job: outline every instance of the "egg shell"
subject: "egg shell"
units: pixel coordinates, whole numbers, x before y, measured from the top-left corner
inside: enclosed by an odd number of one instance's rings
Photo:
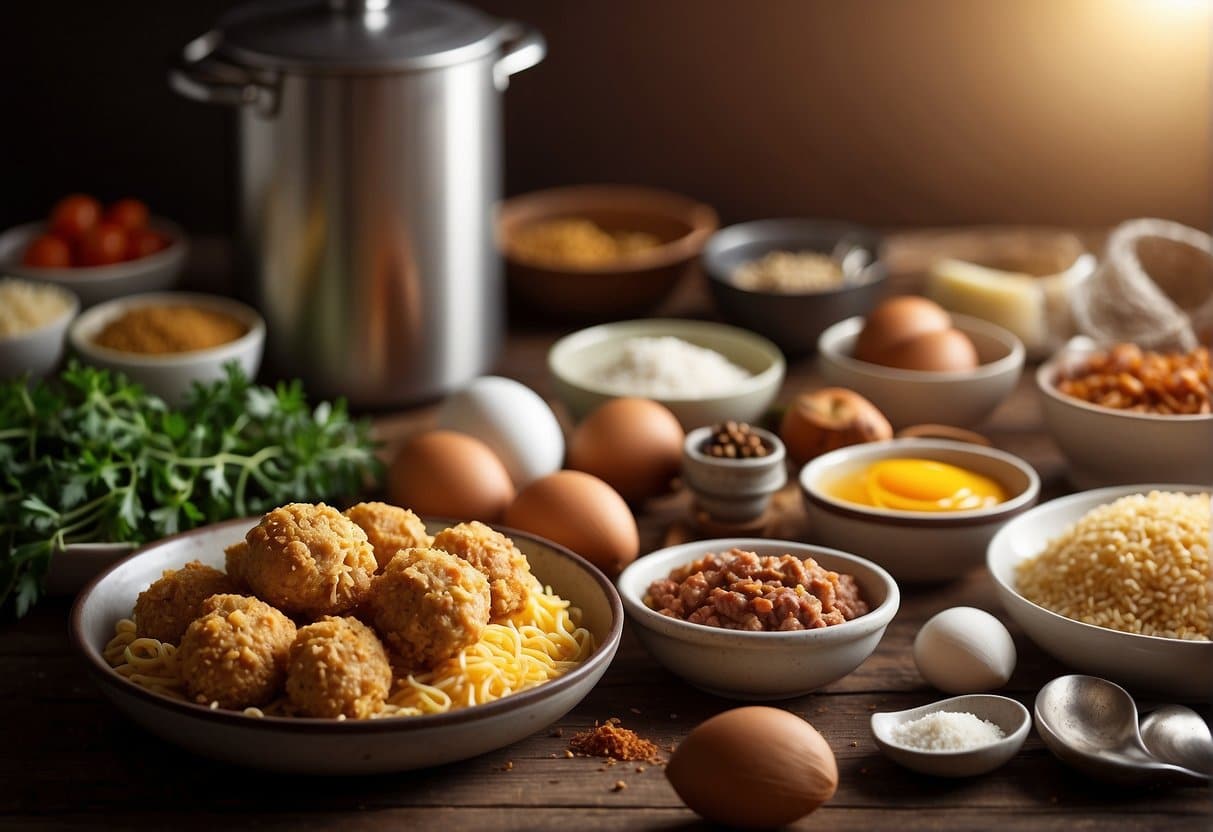
[[[751,706],[726,711],[700,724],[679,745],[666,765],[666,777],[685,804],[708,821],[737,828],[764,829],[781,827],[809,814],[834,795],[839,776],[834,754],[821,734],[806,721],[784,710],[762,706]]]
[[[914,659],[920,673],[927,682],[941,691],[954,694],[978,693],[1000,688],[1008,682],[1015,669],[1017,658],[1015,645],[1006,627],[996,617],[985,611],[971,607],[954,607],[940,612],[927,621],[918,632],[913,645]]]
[[[952,321],[948,312],[934,302],[922,297],[907,295],[891,298],[881,304],[867,316],[857,339],[853,354],[855,358],[873,363],[883,363],[879,358],[897,344],[927,333],[941,331],[952,327]]]
[[[553,411],[541,397],[525,385],[511,379],[485,375],[445,399],[437,414],[437,427],[463,433],[475,437],[491,448],[504,465],[516,487],[521,489],[534,480],[560,469],[563,462],[565,447],[563,433]]]
[[[391,502],[410,509],[419,514],[463,520],[496,521],[515,497],[514,486],[504,466],[488,446],[473,437],[451,431],[435,430],[416,435],[405,444],[391,465],[388,478],[388,494]]]
[[[622,497],[601,479],[580,471],[562,470],[535,481],[521,491],[505,512],[504,521],[508,526],[552,540],[583,556],[608,575],[614,575],[636,558],[639,548],[639,535],[635,519]]]
[[[977,352],[972,340],[964,333],[954,328],[949,328],[941,331],[926,333],[898,343],[874,356],[872,362],[891,368],[921,371],[948,372],[971,370],[977,367],[979,363]]]
[[[669,491],[671,481],[679,474],[685,432],[677,418],[667,407],[648,399],[624,397],[610,400],[592,412],[571,434],[568,449],[568,464],[570,468],[593,474],[612,486],[628,502],[639,502]]]

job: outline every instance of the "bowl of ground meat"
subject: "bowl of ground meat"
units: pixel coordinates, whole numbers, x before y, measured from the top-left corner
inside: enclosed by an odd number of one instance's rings
[[[751,700],[777,700],[803,695],[845,677],[873,652],[898,609],[900,596],[896,582],[885,570],[863,558],[832,549],[794,542],[739,538],[698,541],[662,549],[636,561],[619,576],[618,585],[627,615],[650,653],[668,669],[696,687],[724,697]]]

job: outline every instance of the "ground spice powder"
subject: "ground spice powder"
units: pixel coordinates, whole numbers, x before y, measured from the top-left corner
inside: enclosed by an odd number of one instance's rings
[[[602,724],[595,723],[594,728],[575,734],[569,742],[569,750],[574,753],[626,761],[645,761],[654,762],[659,760],[659,749],[654,743],[642,738],[634,732],[623,727],[618,719],[613,718]]]
[[[129,310],[108,324],[95,339],[96,345],[123,352],[145,354],[162,354],[186,352],[211,348],[236,340],[248,332],[243,323],[228,315],[212,310],[189,306],[145,306]]]

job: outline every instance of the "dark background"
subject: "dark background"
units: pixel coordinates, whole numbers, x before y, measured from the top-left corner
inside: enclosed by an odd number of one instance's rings
[[[489,13],[535,23],[550,39],[548,60],[516,78],[507,96],[507,190],[511,193],[571,182],[618,181],[666,186],[708,200],[729,220],[787,213],[845,218],[886,226],[1003,222],[1104,226],[1131,216],[1160,215],[1207,228],[1212,221],[1210,159],[1210,49],[1213,3],[1201,0],[543,0],[476,0]],[[209,28],[231,3],[224,0],[132,0],[125,2],[6,3],[0,61],[5,118],[0,141],[7,170],[0,202],[0,227],[37,217],[67,191],[93,191],[105,200],[132,193],[195,232],[229,232],[234,226],[235,125],[231,112],[178,99],[165,86],[165,66],[179,46]]]

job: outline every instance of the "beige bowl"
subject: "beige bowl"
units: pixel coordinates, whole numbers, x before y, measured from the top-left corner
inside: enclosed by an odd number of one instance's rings
[[[576,332],[557,341],[548,352],[548,367],[554,381],[556,392],[578,420],[611,398],[641,394],[604,386],[592,379],[596,370],[618,359],[627,340],[638,337],[672,336],[715,351],[752,374],[727,393],[707,397],[653,398],[671,410],[687,430],[728,420],[753,422],[760,418],[775,398],[785,374],[785,360],[778,348],[768,340],[749,331],[717,323],[682,319],[647,319],[603,324]]]
[[[1079,489],[1147,482],[1168,482],[1213,485],[1213,414],[1195,415],[1168,415],[1130,412],[1097,406],[1057,391],[1056,384],[1062,365],[1080,359],[1086,350],[1067,349],[1039,367],[1036,374],[1036,382],[1042,394],[1042,409],[1046,428],[1069,463],[1068,478]]]
[[[70,345],[87,363],[123,373],[172,405],[179,405],[195,383],[209,383],[225,378],[224,365],[235,361],[250,379],[255,378],[264,350],[265,324],[260,314],[244,304],[219,296],[179,292],[141,294],[109,301],[89,309],[75,320],[69,331]],[[105,326],[131,309],[166,304],[195,306],[226,314],[242,322],[248,331],[236,340],[208,349],[160,355],[148,355],[124,352],[100,346],[94,342]]]
[[[697,541],[663,549],[635,560],[616,581],[628,618],[645,645],[659,662],[694,686],[720,696],[748,700],[775,700],[800,696],[842,678],[861,664],[875,649],[899,607],[900,593],[895,580],[882,568],[862,558],[840,551],[788,541],[741,538]],[[712,552],[726,552],[734,547],[764,556],[790,554],[803,559],[811,556],[826,569],[853,575],[871,611],[847,622],[818,629],[781,632],[755,632],[722,629],[667,617],[644,605],[643,598],[652,582],[667,576],[674,569]]]
[[[863,317],[852,317],[830,327],[818,338],[819,369],[828,383],[856,391],[876,404],[896,428],[925,423],[945,424],[964,427],[978,424],[988,417],[1016,387],[1025,359],[1024,347],[1017,337],[1003,328],[969,316],[952,315],[954,326],[969,336],[976,348],[980,364],[974,371],[930,372],[891,368],[852,358],[855,343],[864,324]]]
[[[936,582],[957,579],[983,562],[988,542],[1005,522],[1036,504],[1041,481],[1032,466],[1015,456],[992,448],[937,439],[897,439],[845,447],[815,458],[800,471],[799,483],[809,521],[808,539],[826,546],[845,547],[889,570],[901,582]],[[835,478],[857,471],[878,460],[898,457],[916,457],[957,465],[996,480],[1012,495],[1008,501],[986,508],[965,511],[929,513],[861,506],[837,499],[828,493],[825,486]]]
[[[55,291],[63,296],[67,304],[63,312],[54,319],[33,329],[7,337],[0,337],[0,379],[11,379],[27,374],[33,379],[41,378],[57,368],[63,356],[68,328],[80,310],[80,301],[74,293],[56,286]]]

